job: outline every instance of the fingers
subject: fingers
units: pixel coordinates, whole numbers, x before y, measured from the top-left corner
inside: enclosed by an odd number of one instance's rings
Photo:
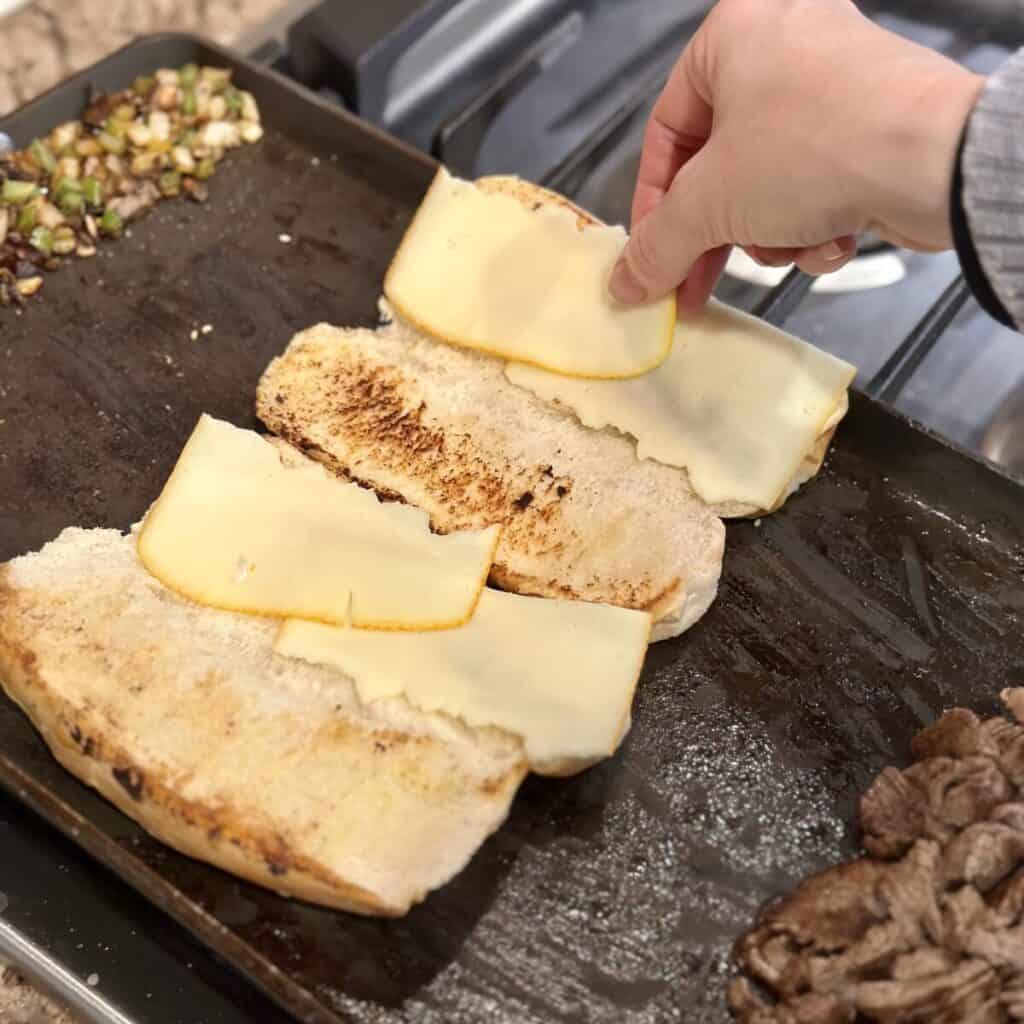
[[[753,260],[762,266],[774,268],[781,268],[795,263],[802,249],[791,247],[771,247],[752,245],[743,248]]]
[[[658,204],[667,192],[680,169],[698,152],[710,135],[712,123],[712,110],[706,99],[707,91],[700,72],[703,37],[699,32],[676,64],[653,110],[646,128],[637,183],[632,206],[631,223],[636,225]]]
[[[844,266],[856,255],[857,249],[856,239],[851,236],[844,236],[818,246],[801,248],[793,247],[784,247],[746,246],[745,250],[750,257],[763,266],[779,268],[796,264],[803,272],[813,276],[819,276],[834,272]]]
[[[703,255],[727,242],[714,227],[714,212],[719,206],[721,175],[716,176],[714,146],[706,146],[679,171],[670,189],[646,216],[636,224],[611,277],[610,291],[618,301],[628,304],[657,299],[676,289]],[[705,286],[702,281],[697,287],[698,294]]]
[[[846,236],[815,247],[811,247],[801,250],[794,261],[803,272],[812,276],[818,276],[834,272],[840,269],[856,255],[857,247],[855,238]]]
[[[701,256],[679,289],[677,296],[677,315],[683,319],[697,315],[705,307],[727,263],[731,247],[723,246]]]

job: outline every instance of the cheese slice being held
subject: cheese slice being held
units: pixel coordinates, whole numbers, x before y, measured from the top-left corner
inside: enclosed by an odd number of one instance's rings
[[[334,666],[352,678],[364,704],[400,695],[420,710],[446,712],[474,727],[492,725],[522,737],[531,769],[543,774],[569,775],[613,754],[628,729],[630,707],[650,635],[649,614],[605,605],[524,596],[485,589],[471,621],[458,629],[431,633],[383,634],[293,620],[284,623],[275,644],[276,653]]]
[[[437,339],[576,377],[603,379],[635,378],[657,366],[668,354],[675,320],[675,295],[636,307],[619,306],[608,294],[607,281],[628,236],[621,228],[598,226],[580,229],[576,213],[562,205],[540,200],[531,208],[511,196],[478,189],[474,184],[453,178],[442,167],[426,195],[388,271],[383,288],[388,299],[402,317]]]
[[[509,362],[506,367],[507,379],[544,399],[567,407],[587,426],[598,430],[610,426],[636,439],[638,456],[686,469],[695,492],[710,505],[737,503],[752,511],[772,509],[779,502],[804,459],[832,421],[856,372],[854,367],[762,321],[712,300],[702,315],[677,324],[671,355],[652,373],[630,381],[579,381]]]
[[[165,585],[202,605],[281,618],[290,616],[383,629],[441,629],[464,623],[472,614],[489,571],[500,528],[432,535],[426,513],[397,503],[382,504],[372,492],[340,480],[310,460],[285,466],[277,450],[259,435],[203,415],[157,501],[149,511],[138,540],[138,553],[147,570]]]

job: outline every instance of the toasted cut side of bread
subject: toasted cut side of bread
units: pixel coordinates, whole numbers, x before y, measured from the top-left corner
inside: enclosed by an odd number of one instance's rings
[[[650,612],[655,622],[652,640],[682,633],[704,613],[716,595],[724,548],[724,525],[693,493],[683,472],[654,462],[638,460],[633,443],[620,435],[583,428],[573,417],[507,382],[503,360],[437,343],[396,319],[376,331],[315,326],[297,335],[284,354],[269,365],[257,390],[257,413],[271,431],[341,475],[427,511],[434,529],[448,531],[498,523],[503,527],[491,575],[493,585],[520,593],[607,603]]]
[[[832,415],[824,425],[820,434],[776,503],[771,508],[762,508],[746,503],[735,501],[714,503],[710,505],[715,514],[725,518],[752,517],[777,511],[802,486],[816,475],[822,466],[836,429],[848,410],[848,399],[845,393]],[[485,192],[505,194],[534,209],[544,205],[557,205],[570,210],[577,215],[577,226],[582,230],[588,227],[601,226],[603,222],[561,195],[543,187],[513,176],[486,176],[475,181],[477,188]]]
[[[494,729],[469,729],[450,718],[413,711],[403,700],[361,705],[348,678],[336,671],[272,654],[278,621],[203,608],[178,597],[146,573],[137,557],[134,537],[109,530],[69,529],[40,551],[0,566],[0,683],[36,726],[59,762],[171,847],[286,895],[362,914],[398,916],[460,870],[485,838],[502,823],[527,768],[521,741]]]

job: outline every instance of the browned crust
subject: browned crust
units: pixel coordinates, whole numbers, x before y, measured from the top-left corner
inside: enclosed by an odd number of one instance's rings
[[[378,916],[401,916],[409,907],[384,902],[375,894],[346,882],[317,862],[290,849],[286,840],[271,828],[256,825],[230,805],[212,807],[180,797],[156,770],[143,770],[112,737],[110,725],[96,720],[95,716],[57,695],[38,671],[34,652],[9,640],[0,628],[0,678],[9,697],[23,710],[43,738],[58,763],[93,788],[158,839],[185,854],[210,863],[269,890],[347,911]],[[5,586],[0,568],[0,627],[4,606],[12,601],[10,589]]]
[[[476,179],[475,184],[478,189],[489,194],[503,194],[515,198],[525,205],[537,211],[543,205],[558,206],[569,210],[577,216],[577,226],[582,230],[587,227],[603,226],[603,222],[565,197],[551,190],[516,177],[495,175]]]
[[[58,763],[93,788],[153,836],[182,853],[211,864],[279,894],[354,913],[397,918],[427,894],[419,891],[407,901],[389,901],[344,879],[317,860],[294,849],[272,822],[260,822],[252,813],[229,803],[211,804],[184,798],[175,791],[174,780],[157,769],[140,765],[117,738],[117,723],[97,714],[86,699],[80,707],[60,695],[40,671],[39,660],[26,641],[15,640],[25,609],[17,588],[9,583],[9,566],[0,566],[0,684],[39,732]],[[491,794],[516,788],[528,772],[523,758],[515,771],[481,781],[481,791]],[[382,731],[374,736],[385,746],[407,741],[410,737]]]

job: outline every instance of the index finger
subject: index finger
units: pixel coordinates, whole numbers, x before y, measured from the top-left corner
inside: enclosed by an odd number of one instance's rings
[[[675,66],[655,105],[646,128],[641,159],[631,213],[631,223],[635,225],[663,198],[681,167],[700,150],[710,135],[713,117],[712,108],[707,101],[697,71],[701,34],[697,35],[689,45]]]

